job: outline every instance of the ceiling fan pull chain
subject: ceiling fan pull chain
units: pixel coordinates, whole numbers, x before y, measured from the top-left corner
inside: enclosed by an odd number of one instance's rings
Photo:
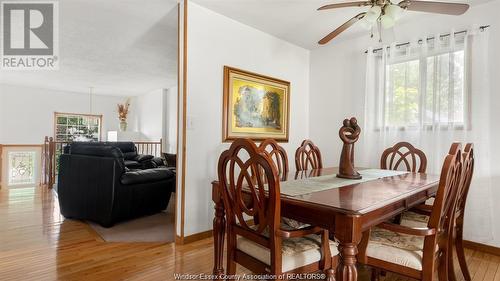
[[[382,43],[382,30],[381,23],[382,22],[378,21],[378,26],[377,24],[379,36],[379,43]]]

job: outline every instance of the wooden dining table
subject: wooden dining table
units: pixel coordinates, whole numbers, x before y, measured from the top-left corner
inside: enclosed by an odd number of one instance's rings
[[[332,240],[336,239],[339,243],[340,262],[337,271],[337,281],[357,281],[356,257],[363,232],[380,223],[388,220],[408,209],[422,203],[436,193],[440,176],[421,173],[407,173],[399,175],[386,177],[358,183],[354,179],[350,185],[293,196],[281,195],[281,204],[282,216],[328,229]],[[226,223],[225,214],[219,183],[215,180],[212,184],[212,199],[215,204],[215,217],[213,221],[214,253],[214,262],[213,275],[219,276],[225,273],[223,265],[223,255]],[[338,172],[338,168],[323,168],[309,171],[292,172],[282,178],[287,181],[330,175],[334,175]]]

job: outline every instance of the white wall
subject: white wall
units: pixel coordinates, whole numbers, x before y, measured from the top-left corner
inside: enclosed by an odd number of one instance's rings
[[[218,158],[221,152],[230,145],[222,143],[222,122],[223,66],[227,65],[289,81],[291,82],[290,141],[284,145],[291,160],[295,150],[303,139],[309,136],[308,106],[309,102],[309,51],[286,42],[197,5],[189,1],[188,14],[188,62],[187,113],[189,126],[187,132],[186,177],[185,236],[212,229],[213,207],[211,199],[211,181],[216,179],[216,170]]]
[[[310,115],[310,136],[321,148],[326,166],[338,165],[341,148],[341,143],[338,137],[337,132],[344,118],[354,116],[363,121],[364,115],[365,71],[366,64],[364,51],[370,46],[377,47],[377,42],[367,35],[346,41],[335,41],[324,47],[317,48],[311,52]],[[396,26],[394,34],[390,34],[391,39],[397,42],[404,42],[440,33],[448,33],[452,28],[457,31],[466,29],[474,25],[491,25],[490,30],[490,73],[492,94],[491,109],[491,120],[500,120],[500,96],[495,92],[500,74],[499,64],[500,34],[499,30],[500,20],[496,14],[500,9],[500,0],[486,4],[474,6],[464,15],[459,17],[436,15],[427,15],[407,23]],[[494,216],[494,241],[482,241],[493,245],[500,246],[500,221]],[[498,182],[500,178],[500,165],[493,160],[492,165],[494,175],[493,182]],[[492,140],[498,140],[500,136],[500,128],[498,123],[492,122],[496,127],[491,130]],[[491,149],[492,155],[491,159],[500,159],[500,151],[494,147],[495,141],[491,141],[492,145]],[[500,189],[493,188],[493,202],[500,201]],[[494,214],[500,214],[500,204],[495,204]]]
[[[133,98],[131,104],[131,109],[135,111],[134,117],[135,127],[137,131],[141,133],[141,136],[144,138],[143,141],[158,141],[162,138],[163,118],[163,89],[159,89]]]
[[[168,89],[163,90],[163,130],[162,134],[163,146],[163,152],[172,153],[176,154],[177,146],[177,117],[178,119],[177,110],[177,97],[178,93],[177,91],[177,87],[173,87]]]
[[[54,112],[82,113],[86,114],[89,113],[89,94],[75,93],[0,84],[0,143],[5,144],[39,144],[43,143],[44,136],[53,136],[54,132]],[[118,130],[119,124],[116,107],[117,103],[123,103],[127,97],[94,95],[93,100],[93,110],[92,114],[103,114],[102,135],[104,140],[106,137],[106,132],[110,130]]]

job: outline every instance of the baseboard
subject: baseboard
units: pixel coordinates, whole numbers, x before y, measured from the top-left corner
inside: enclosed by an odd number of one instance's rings
[[[464,240],[463,243],[464,247],[486,253],[495,255],[500,256],[500,248],[493,246],[488,245],[475,242],[466,240]]]
[[[180,244],[181,245],[190,243],[208,238],[213,236],[213,232],[212,230],[208,230],[206,231],[187,236],[183,238],[177,235],[176,236],[175,240],[176,244]],[[254,225],[254,221],[255,220],[251,219],[246,221],[247,225],[249,226],[253,226]]]
[[[179,236],[176,236],[176,244],[182,244],[180,245],[187,244],[201,240],[211,237],[212,237],[213,233],[213,231],[211,230],[207,230],[209,231],[206,231],[187,236],[183,238]]]

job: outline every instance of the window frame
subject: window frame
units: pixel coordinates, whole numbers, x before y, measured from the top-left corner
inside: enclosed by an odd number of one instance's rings
[[[54,122],[53,127],[53,132],[54,139],[57,143],[58,142],[57,137],[57,118],[60,117],[76,116],[81,117],[89,117],[98,118],[99,122],[98,131],[99,129],[99,134],[98,141],[102,141],[102,126],[103,116],[101,113],[100,115],[94,114],[71,113],[65,112],[54,112],[54,116],[53,121]],[[62,142],[71,142],[69,141],[59,141]]]
[[[375,129],[377,131],[389,130],[408,131],[419,129],[430,131],[436,129],[443,131],[450,130],[471,130],[471,121],[472,115],[470,101],[471,103],[471,94],[469,82],[470,80],[470,51],[467,47],[467,43],[464,41],[458,43],[453,50],[453,53],[463,51],[464,55],[463,82],[463,94],[464,110],[463,115],[464,121],[450,126],[450,123],[430,124],[426,124],[422,119],[422,104],[424,96],[420,95],[419,100],[419,121],[418,125],[395,126],[386,125],[386,107],[387,109],[386,97],[388,93],[386,88],[387,78],[387,68],[391,65],[405,63],[412,61],[419,61],[419,92],[427,81],[423,82],[422,75],[427,73],[427,59],[429,58],[452,53],[452,48],[448,46],[437,49],[433,48],[428,50],[428,52],[424,55],[416,53],[387,60],[384,64],[384,57],[380,55],[377,63],[379,63],[378,71],[379,83],[383,83],[383,92],[377,94],[377,106],[380,110],[376,110],[377,118]],[[383,79],[380,79],[380,72],[383,71]],[[422,65],[426,66],[424,71]]]

